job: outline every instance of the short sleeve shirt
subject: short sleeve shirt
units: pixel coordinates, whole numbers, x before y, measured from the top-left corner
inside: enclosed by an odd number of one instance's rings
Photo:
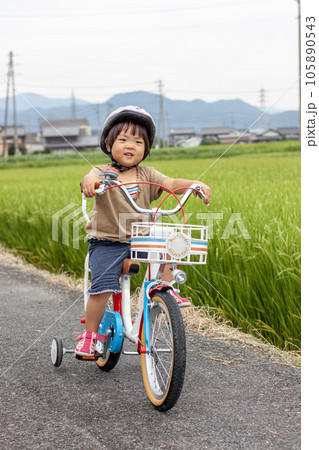
[[[89,237],[93,237],[99,239],[106,239],[123,242],[129,242],[131,237],[131,223],[139,221],[149,221],[149,216],[142,215],[136,212],[128,203],[121,192],[120,188],[113,188],[108,190],[102,195],[96,195],[91,214],[91,220],[86,226],[86,231]],[[137,194],[133,197],[136,204],[142,208],[151,209],[151,203],[159,198],[163,190],[160,186],[143,184],[139,184]],[[150,182],[162,185],[166,176],[159,172],[153,168],[145,166],[137,166],[137,182],[142,181]],[[107,165],[96,166],[89,172],[99,177],[107,169]]]

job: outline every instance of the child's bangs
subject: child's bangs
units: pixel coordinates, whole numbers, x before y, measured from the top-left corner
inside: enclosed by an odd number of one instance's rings
[[[148,136],[145,128],[143,125],[133,122],[126,122],[122,130],[125,132],[126,132],[131,128],[133,136],[134,135],[144,139],[144,142],[147,142],[148,138]]]

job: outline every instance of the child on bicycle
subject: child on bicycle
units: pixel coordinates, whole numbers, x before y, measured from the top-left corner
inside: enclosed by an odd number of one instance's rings
[[[96,196],[91,215],[91,220],[85,228],[88,235],[91,276],[91,287],[88,292],[90,296],[86,307],[86,330],[79,336],[80,341],[75,350],[75,354],[79,356],[93,357],[95,353],[96,334],[109,298],[111,294],[120,292],[119,280],[124,260],[130,257],[130,244],[131,222],[140,221],[141,217],[136,215],[117,189],[109,189],[105,194]],[[143,208],[149,209],[152,202],[159,198],[163,190],[173,190],[183,187],[190,187],[196,181],[170,178],[150,167],[138,165],[149,155],[155,137],[156,127],[151,115],[141,108],[134,106],[125,106],[117,109],[108,116],[105,122],[101,136],[100,144],[102,151],[110,157],[111,161],[109,165],[96,166],[84,177],[81,183],[83,194],[87,197],[95,196],[95,184],[101,180],[101,173],[111,166],[115,168],[120,172],[119,181],[123,183],[131,183],[128,189],[137,205]],[[184,299],[174,292],[170,291],[180,306],[190,306],[189,299]],[[207,185],[197,181],[202,187],[203,191],[206,196],[205,203],[209,204],[211,192]],[[165,271],[163,277],[167,281],[171,281],[170,271]],[[158,185],[137,184],[138,181],[151,182]],[[186,189],[181,189],[177,194],[182,194]]]

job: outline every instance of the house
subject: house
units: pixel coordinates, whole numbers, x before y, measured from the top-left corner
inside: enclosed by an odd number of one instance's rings
[[[182,146],[181,143],[186,140],[195,137],[195,131],[193,127],[187,127],[189,128],[184,127],[186,128],[177,128],[171,129],[168,137],[169,145],[170,146],[176,147],[178,146]]]
[[[43,152],[45,148],[45,140],[41,135],[40,133],[27,133],[26,136],[26,142],[25,146],[27,151],[27,155],[35,152]]]
[[[0,127],[0,149],[1,155],[7,157],[9,152],[9,148],[14,144],[14,132],[15,134],[14,126],[9,126],[4,129],[4,127]],[[16,131],[18,139],[18,145],[21,146],[25,146],[26,136],[24,126],[20,125],[16,125]],[[5,139],[5,148],[3,148],[4,146],[4,137]]]
[[[282,137],[282,139],[289,140],[299,140],[299,128],[297,127],[278,127],[280,128],[276,128],[276,130]]]
[[[274,129],[269,129],[255,135],[253,138],[253,142],[271,142],[278,141],[282,140],[282,136],[279,132]]]
[[[250,133],[237,131],[238,130],[232,130],[234,131],[228,134],[220,134],[216,136],[217,143],[222,144],[232,144],[236,143],[240,144],[252,142],[252,137]]]
[[[92,136],[89,121],[86,119],[68,119],[62,120],[43,121],[41,125],[41,134],[45,141],[45,145],[51,148],[53,153],[69,153],[75,150],[81,150],[89,148],[97,148],[99,145],[99,139],[97,135]]]
[[[202,135],[202,139],[212,139],[217,141],[217,137],[220,135],[226,135],[233,134],[236,130],[233,129],[235,128],[227,127],[209,127],[207,128],[202,128],[201,135]]]
[[[196,135],[187,139],[178,141],[177,145],[175,146],[179,147],[182,147],[187,148],[199,146],[202,140],[201,136],[198,136]]]

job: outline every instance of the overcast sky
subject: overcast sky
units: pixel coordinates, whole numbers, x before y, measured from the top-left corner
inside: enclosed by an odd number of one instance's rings
[[[253,105],[260,106],[260,89],[264,87],[266,107],[273,104],[276,109],[298,109],[298,6],[296,0],[121,0],[114,1],[98,0],[85,1],[73,0],[48,2],[41,0],[0,0],[1,9],[0,24],[0,97],[5,97],[8,65],[9,52],[13,50],[16,75],[16,93],[32,92],[51,97],[70,97],[73,89],[76,97],[94,102],[104,102],[114,94],[142,90],[158,93],[157,80],[163,80],[163,92],[168,98],[190,100],[198,98],[206,101],[239,98]]]

